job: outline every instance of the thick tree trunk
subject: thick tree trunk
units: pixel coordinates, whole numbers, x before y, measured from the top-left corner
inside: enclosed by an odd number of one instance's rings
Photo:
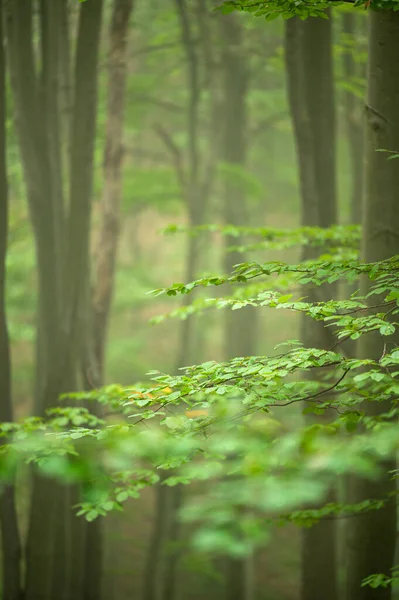
[[[4,49],[3,22],[3,0],[0,4],[0,388],[1,392],[0,411],[0,422],[11,422],[13,418],[11,391],[11,372],[9,340],[7,327],[5,301],[6,257],[7,249],[8,215],[8,192],[6,158],[6,71]],[[4,600],[19,600],[21,591],[21,550],[16,508],[14,482],[10,481],[2,484],[0,491],[0,517],[1,539],[2,569],[2,590]]]
[[[332,32],[331,21],[312,18],[305,22],[293,19],[286,23],[286,57],[289,101],[292,113],[298,157],[302,202],[302,226],[328,227],[336,223],[337,211],[335,173],[335,116],[332,59]],[[338,600],[336,568],[336,527],[334,521],[321,521],[318,525],[302,530],[301,575],[301,600],[314,600],[322,595],[326,600]],[[302,321],[301,339],[305,346],[325,348],[330,345],[330,337],[325,326],[307,319]],[[311,302],[336,295],[329,285],[327,289],[306,289],[306,295]],[[305,247],[303,259],[312,258],[313,252]],[[331,490],[326,501],[332,503],[335,499],[335,491]],[[327,413],[322,419],[330,418]]]
[[[35,234],[36,249],[39,268],[39,313],[40,373],[36,405],[36,413],[43,411],[48,400],[44,397],[47,377],[47,373],[51,371],[58,353],[58,340],[56,335],[60,314],[60,310],[58,293],[60,273],[57,268],[57,249],[59,244],[54,225],[57,221],[51,195],[50,173],[45,122],[41,110],[40,88],[37,81],[33,49],[32,14],[32,1],[18,0],[8,4],[7,23],[8,44],[10,49],[9,58],[17,128],[28,194],[30,214]]]
[[[399,253],[399,216],[398,205],[399,183],[399,170],[396,160],[387,160],[387,154],[376,151],[382,149],[398,151],[399,145],[399,61],[399,12],[389,11],[370,11],[368,91],[367,114],[365,194],[363,222],[363,261],[370,262],[384,260]],[[374,573],[383,573],[389,576],[393,565],[396,539],[396,506],[394,500],[383,510],[367,512],[361,517],[352,520],[347,575],[346,600],[391,600],[392,588],[379,588],[361,587],[362,579]],[[386,474],[379,482],[356,480],[353,486],[354,501],[358,502],[371,498],[382,498],[397,489],[388,472],[396,468],[396,461],[388,461],[382,465]],[[358,356],[377,359],[383,354],[384,341],[378,333],[374,335],[368,334],[359,339]],[[368,403],[361,408],[368,414],[372,416],[387,412],[392,407],[389,401],[385,403]],[[371,282],[364,280],[361,289],[362,294],[368,292]]]
[[[27,186],[30,212],[35,234],[39,273],[39,307],[37,412],[42,413],[56,402],[60,393],[76,389],[81,357],[82,318],[88,317],[85,302],[89,273],[89,241],[93,159],[96,113],[97,65],[102,9],[102,1],[82,3],[79,10],[79,28],[76,54],[75,93],[71,130],[70,176],[68,214],[63,205],[62,154],[59,96],[60,63],[65,66],[65,3],[43,0],[40,4],[42,55],[42,77],[37,76],[33,48],[32,17],[32,0],[17,0],[9,4],[7,21],[12,85],[15,101],[17,127]],[[60,486],[34,476],[26,552],[26,600],[83,599],[84,524],[72,516],[66,493]]]
[[[55,207],[52,201],[49,163],[45,122],[40,109],[40,90],[37,80],[33,50],[32,15],[32,1],[17,0],[8,5],[7,28],[10,68],[17,128],[28,193],[29,208],[34,230],[39,273],[38,348],[36,409],[41,414],[54,400],[54,373],[58,370],[60,302],[58,282],[61,273],[57,268],[57,248]],[[54,487],[34,476],[27,545],[26,582],[26,600],[46,599],[50,597],[53,566],[52,539],[55,521],[56,495]]]

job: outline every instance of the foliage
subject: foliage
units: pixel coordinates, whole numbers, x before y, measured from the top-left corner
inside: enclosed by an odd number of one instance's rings
[[[286,19],[296,16],[302,19],[310,17],[327,18],[326,9],[332,6],[338,6],[349,0],[275,0],[269,1],[259,0],[227,0],[217,8],[223,13],[226,14],[236,11],[248,12],[258,17],[264,17],[268,22],[280,16]],[[373,0],[373,2],[366,2],[363,0],[354,0],[353,5],[356,7],[370,8],[374,10],[399,10],[399,4],[398,0]]]
[[[225,363],[209,362],[185,368],[180,375],[173,376],[154,371],[149,373],[150,381],[127,388],[113,384],[100,390],[64,396],[61,406],[48,412],[43,419],[33,418],[17,424],[2,424],[2,432],[11,441],[2,448],[0,471],[4,478],[19,460],[32,462],[46,475],[80,483],[83,497],[77,513],[90,520],[122,508],[124,502],[139,495],[142,488],[160,481],[160,471],[171,471],[163,485],[196,483],[197,494],[183,510],[182,518],[198,524],[193,539],[198,550],[242,556],[268,541],[268,527],[291,522],[305,527],[323,518],[354,518],[364,511],[380,509],[389,498],[370,499],[358,505],[329,504],[317,509],[304,508],[322,500],[333,478],[349,472],[372,478],[380,476],[379,460],[395,453],[398,447],[399,351],[392,341],[397,325],[396,316],[399,312],[398,257],[371,264],[360,263],[356,258],[344,259],[334,251],[310,261],[298,263],[242,263],[231,275],[202,278],[194,282],[157,290],[154,294],[187,294],[195,288],[227,284],[247,285],[259,278],[259,292],[244,299],[226,295],[211,302],[215,307],[235,310],[247,306],[302,313],[332,330],[330,348],[306,348],[294,339],[279,345],[272,356],[237,357]],[[303,229],[293,232],[254,230],[252,235],[264,235],[269,243],[307,243],[319,245],[321,253],[329,241],[335,249],[341,241],[353,247],[359,242],[357,228],[335,228],[329,231]],[[300,295],[310,284],[321,289],[325,283],[356,280],[361,275],[373,281],[367,297],[354,294],[350,299],[310,302]],[[356,338],[376,332],[386,341],[380,357],[351,358],[339,349],[343,341]],[[335,415],[330,421],[298,427],[297,421],[281,420],[281,407],[304,406],[302,413],[321,415],[329,409]],[[365,416],[364,403],[391,400],[391,410],[377,417]],[[102,420],[83,408],[67,407],[74,400],[99,403],[106,408]],[[276,275],[289,277],[287,285],[295,287],[296,293],[273,290]],[[385,580],[373,578],[368,583],[383,585]],[[231,236],[233,228],[224,228]]]
[[[396,452],[398,445],[398,398],[399,352],[393,339],[398,311],[398,257],[370,265],[358,262],[359,227],[281,229],[203,226],[189,232],[193,236],[205,231],[241,240],[230,249],[242,252],[286,250],[311,245],[315,258],[301,263],[248,261],[236,266],[232,273],[214,273],[192,281],[154,290],[153,296],[188,295],[194,288],[222,290],[220,297],[198,298],[188,305],[152,320],[158,323],[168,316],[186,318],[209,309],[238,310],[247,307],[303,315],[332,332],[329,348],[305,348],[296,340],[284,340],[271,356],[238,357],[225,363],[210,362],[188,367],[174,377],[154,370],[148,374],[149,380],[128,387],[113,385],[89,392],[64,395],[60,406],[47,412],[43,418],[29,418],[17,424],[1,424],[2,435],[8,440],[0,455],[0,475],[6,479],[22,463],[32,463],[46,476],[80,484],[82,499],[75,512],[90,521],[122,508],[125,502],[138,497],[143,489],[159,482],[161,471],[171,473],[161,484],[169,486],[193,484],[197,494],[180,515],[196,525],[194,542],[200,551],[241,556],[268,542],[269,527],[292,523],[307,527],[323,518],[354,518],[363,512],[381,509],[391,498],[370,499],[358,504],[327,504],[318,509],[304,508],[322,500],[333,479],[348,472],[375,479],[380,474],[379,461]],[[135,137],[142,122],[160,111],[172,118],[177,141],[183,140],[181,107],[186,103],[185,91],[179,83],[176,52],[165,49],[151,78],[138,71],[130,80],[128,89],[142,93],[142,105],[127,109],[128,132]],[[143,160],[126,159],[123,205],[127,212],[142,205],[173,209],[180,194],[175,172],[155,155],[143,149]],[[332,2],[277,0],[268,3],[249,0],[225,1],[219,10],[250,12],[266,19],[317,16],[325,18],[325,10]],[[120,289],[117,311],[138,304],[149,280],[119,269]],[[382,339],[381,356],[355,359],[345,355],[343,342],[376,332]],[[325,300],[325,284],[357,281],[359,276],[371,278],[373,286],[366,298],[357,293],[346,299]],[[219,171],[255,198],[261,198],[263,183],[247,171],[220,164]],[[328,423],[298,427],[298,419],[281,418],[281,407],[302,407],[302,413],[319,415],[331,410],[334,416]],[[176,22],[170,11],[161,18],[167,21],[167,30],[147,32],[152,47],[174,44]],[[365,416],[364,403],[390,400],[392,410],[375,418]],[[173,104],[152,107],[151,91],[156,87],[159,98],[174,87]],[[396,570],[391,578],[382,574],[372,575],[363,583],[372,587],[391,585],[397,576]],[[86,406],[100,404],[105,413],[101,419],[88,409],[69,405],[84,401]],[[365,82],[358,80],[340,85],[359,97]],[[13,307],[26,298],[17,285],[9,288]],[[321,291],[317,303],[306,300],[310,284]],[[263,87],[249,99],[262,112]],[[15,282],[19,274],[16,254],[8,258]],[[398,2],[374,0],[373,6],[399,6]],[[188,232],[183,226],[170,226],[166,233]],[[269,67],[277,71],[278,57],[271,57]],[[270,107],[280,103],[280,89]],[[160,141],[149,139],[151,149]]]
[[[376,588],[381,587],[385,588],[393,586],[397,586],[399,583],[399,564],[392,569],[392,573],[391,578],[383,574],[374,574],[368,577],[363,581],[362,586],[369,586],[372,588]]]

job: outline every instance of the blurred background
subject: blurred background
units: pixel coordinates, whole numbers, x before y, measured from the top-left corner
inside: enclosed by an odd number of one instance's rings
[[[229,224],[238,226],[291,228],[301,226],[301,205],[295,143],[287,94],[284,43],[285,22],[281,19],[269,22],[246,13],[222,14],[204,0],[133,0],[121,20],[115,19],[118,0],[104,1],[98,64],[98,94],[94,160],[90,245],[93,258],[104,241],[102,223],[106,212],[104,194],[120,185],[120,200],[112,206],[119,220],[113,297],[109,317],[103,383],[131,384],[147,381],[149,369],[172,373],[180,366],[208,360],[225,360],[229,355],[268,354],[276,344],[299,336],[299,321],[278,311],[244,311],[234,333],[225,313],[216,310],[183,322],[173,318],[154,325],[150,319],[180,306],[181,299],[164,296],[153,298],[147,292],[177,282],[186,282],[207,273],[216,275],[230,271],[233,265],[244,260],[297,260],[297,249],[258,251],[246,255],[225,251],[228,246],[250,241],[252,236],[232,237],[210,232],[197,236],[162,231],[169,225]],[[145,490],[140,498],[126,503],[124,512],[106,517],[103,566],[103,597],[109,600],[135,598],[154,600],[221,598],[226,587],[226,566],[192,550],[188,543],[189,531],[166,519],[167,504],[182,501],[169,491]],[[38,282],[34,236],[27,200],[27,189],[13,111],[15,102],[8,80],[7,97],[8,174],[10,199],[10,223],[7,265],[7,312],[11,343],[13,403],[17,420],[34,412],[36,325]],[[334,10],[332,19],[335,102],[337,121],[337,171],[339,223],[353,223],[354,166],[363,152],[357,144],[365,86],[367,22],[364,14],[341,7]],[[293,525],[274,530],[269,547],[254,559],[258,600],[291,600],[298,597],[299,573],[299,532]],[[80,4],[65,0],[70,46],[76,44]],[[27,528],[28,491],[22,481],[17,501],[24,535]],[[40,55],[40,3],[34,4],[33,41],[36,53]],[[114,133],[120,154],[120,180],[108,151]],[[154,579],[161,579],[162,568],[170,576],[162,591],[154,590]]]

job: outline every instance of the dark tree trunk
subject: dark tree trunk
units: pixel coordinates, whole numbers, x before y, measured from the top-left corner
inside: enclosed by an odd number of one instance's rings
[[[366,263],[387,259],[399,253],[399,213],[398,208],[399,170],[396,160],[387,160],[388,154],[377,152],[378,148],[397,151],[399,147],[399,61],[399,12],[387,11],[370,11],[369,53],[367,115],[365,192],[363,222],[363,241],[362,258]],[[368,512],[350,522],[350,536],[349,559],[347,563],[346,600],[390,600],[392,596],[392,587],[382,588],[361,587],[362,580],[371,574],[382,573],[388,576],[393,565],[396,541],[396,504],[394,500],[383,509]],[[352,501],[358,502],[371,498],[384,498],[397,489],[388,472],[397,468],[395,460],[383,463],[385,474],[378,482],[354,480]],[[379,359],[383,353],[385,339],[377,333],[364,335],[358,340],[358,357]],[[390,410],[391,402],[381,403],[370,402],[361,407],[367,415],[375,416]],[[365,280],[360,283],[362,296],[369,291],[371,281]],[[391,345],[399,343],[396,336]]]
[[[332,58],[332,31],[331,20],[313,19],[303,22],[296,18],[286,22],[286,57],[289,101],[291,109],[297,150],[302,202],[302,226],[328,227],[336,223],[337,215],[335,172],[335,115]],[[336,564],[337,541],[335,521],[321,521],[320,523],[302,531],[301,574],[301,600],[313,600],[321,595],[327,600],[338,600]],[[301,339],[306,347],[327,348],[330,344],[330,333],[322,324],[302,320]],[[322,289],[307,288],[306,293],[309,302],[334,297],[336,293],[332,286]],[[302,258],[307,259],[314,257],[312,250],[306,247]],[[330,490],[326,502],[335,502],[335,490]],[[330,419],[328,412],[322,419]]]
[[[90,321],[89,289],[90,269],[90,233],[92,198],[94,146],[96,127],[97,99],[97,71],[103,4],[102,0],[82,4],[80,10],[74,77],[74,98],[71,129],[70,182],[69,215],[67,238],[66,277],[66,307],[65,314],[66,329],[68,333],[69,353],[67,360],[75,372],[79,372],[85,343],[81,333],[88,331],[87,326]],[[102,570],[102,542],[95,547],[87,545],[89,540],[100,542],[100,536],[91,534],[92,524],[85,524],[77,519],[69,507],[72,538],[71,545],[71,561],[69,579],[71,600],[86,600],[100,597],[93,594],[100,590]],[[76,502],[78,496],[77,490],[70,490]],[[86,563],[87,553],[93,553],[90,561]],[[94,524],[94,529],[98,528],[99,524]],[[97,579],[94,584],[93,577]]]
[[[8,192],[6,158],[6,70],[4,48],[3,23],[3,0],[0,4],[0,388],[1,392],[0,417],[0,422],[12,422],[13,416],[11,390],[11,372],[9,340],[7,326],[5,302],[6,264],[8,224]],[[10,481],[2,483],[0,494],[0,517],[1,539],[2,569],[2,590],[4,600],[19,600],[21,591],[21,550],[15,499],[14,477]]]
[[[32,23],[32,1],[17,0],[8,5],[7,28],[10,68],[17,128],[28,193],[29,208],[34,230],[39,273],[38,350],[36,408],[40,414],[54,401],[54,374],[57,370],[59,345],[58,330],[60,315],[59,291],[56,248],[58,244],[54,225],[56,221],[52,199],[45,123],[40,110],[41,97],[34,63]],[[46,599],[50,597],[53,565],[52,539],[55,521],[56,492],[49,482],[34,476],[26,553],[26,600]]]

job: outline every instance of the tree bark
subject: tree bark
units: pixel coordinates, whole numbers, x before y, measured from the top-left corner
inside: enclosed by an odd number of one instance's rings
[[[291,108],[297,149],[302,201],[302,226],[328,227],[336,223],[337,211],[335,173],[335,114],[332,57],[332,31],[331,20],[313,19],[303,22],[296,18],[286,22],[286,56],[289,103]],[[335,521],[322,521],[313,527],[302,530],[301,573],[301,600],[313,600],[321,595],[327,600],[337,600],[338,596],[336,566],[337,540]],[[324,348],[329,346],[330,338],[327,328],[322,324],[305,319],[301,324],[301,339],[305,346]],[[323,289],[306,288],[308,301],[316,301],[335,296],[336,290],[329,286]],[[314,251],[304,247],[303,260],[314,257]],[[330,490],[326,502],[334,502],[336,498],[335,490]],[[328,411],[321,420],[329,419]]]
[[[365,196],[364,201],[362,258],[366,262],[380,261],[399,254],[399,213],[398,208],[399,170],[396,160],[387,160],[387,154],[376,151],[382,149],[398,151],[399,145],[399,117],[397,108],[399,104],[399,63],[397,59],[399,51],[399,12],[387,11],[370,11],[368,86],[367,111]],[[393,565],[396,539],[396,506],[394,500],[383,509],[368,512],[350,523],[350,542],[347,572],[346,596],[348,600],[391,600],[392,588],[379,588],[361,587],[362,580],[371,574],[382,573],[388,576]],[[396,461],[383,462],[385,474],[377,483],[358,479],[353,482],[353,502],[359,502],[366,499],[384,497],[397,489],[388,472],[396,468]],[[378,333],[364,335],[359,339],[358,356],[377,359],[382,355],[385,341]],[[361,407],[367,415],[373,416],[390,411],[391,402],[381,403],[370,402]],[[364,279],[361,283],[362,296],[369,291],[370,281]],[[392,342],[397,343],[397,334]]]
[[[11,377],[10,350],[7,326],[5,300],[7,239],[8,229],[8,192],[6,154],[6,72],[3,27],[3,1],[0,0],[0,388],[2,397],[0,404],[0,422],[11,422],[13,418],[11,387]],[[14,480],[14,476],[10,481],[2,483],[0,494],[0,516],[2,563],[2,588],[4,600],[19,600],[21,592],[21,549],[16,508]]]

